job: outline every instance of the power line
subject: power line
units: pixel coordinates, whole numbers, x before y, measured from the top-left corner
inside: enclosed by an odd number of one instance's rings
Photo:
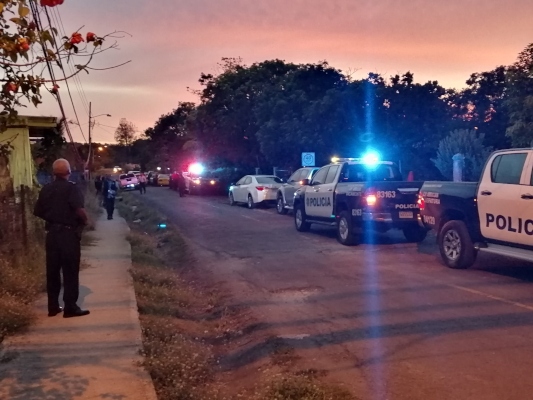
[[[78,162],[83,163],[83,162],[77,148],[75,147],[74,142],[70,128],[67,122],[66,116],[64,108],[59,92],[56,91],[55,93],[60,109],[62,116],[62,121],[68,136],[75,156]],[[39,12],[36,3],[32,2],[29,2],[30,7],[36,24],[39,30],[43,31],[43,27]],[[46,58],[46,65],[50,75],[51,80],[55,88],[56,82],[55,75],[52,67],[50,61]],[[42,41],[41,45],[43,49],[43,52],[46,56],[47,52],[46,42]]]
[[[78,89],[78,93],[86,113],[88,116],[88,106],[89,102],[86,96],[82,83],[81,79],[79,74],[76,74],[73,79]],[[53,17],[55,15],[56,23],[60,30],[63,36],[67,36],[59,9],[55,8],[51,9]],[[73,63],[72,59],[68,59],[68,63],[71,74],[75,73],[75,67]]]

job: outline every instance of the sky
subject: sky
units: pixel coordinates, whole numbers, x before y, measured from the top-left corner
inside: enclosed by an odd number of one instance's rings
[[[88,123],[88,103],[92,102],[92,115],[111,114],[94,118],[93,140],[97,142],[114,142],[113,133],[122,117],[134,123],[140,133],[154,124],[161,115],[172,111],[180,101],[199,101],[190,89],[200,89],[198,79],[201,73],[218,73],[217,63],[224,57],[239,57],[248,65],[270,59],[279,59],[296,63],[311,63],[327,60],[333,67],[352,73],[353,78],[362,78],[372,71],[387,76],[412,71],[416,82],[436,80],[447,88],[462,88],[471,73],[491,70],[497,66],[513,64],[518,53],[533,41],[533,0],[527,0],[349,0],[65,0],[64,4],[57,7],[64,28],[68,35],[83,27],[79,32],[94,32],[101,36],[116,31],[126,32],[118,40],[119,49],[97,55],[90,66],[97,68],[112,67],[127,61],[131,62],[119,68],[80,74],[79,79],[70,83],[74,108],[71,104],[65,84],[59,84],[68,120],[76,121],[73,107],[77,112],[86,139]],[[21,114],[61,116],[56,101],[47,93],[42,104],[35,110],[31,104]],[[71,124],[74,140],[84,141],[79,125]]]

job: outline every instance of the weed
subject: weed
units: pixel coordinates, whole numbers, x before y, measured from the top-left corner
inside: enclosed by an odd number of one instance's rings
[[[301,376],[291,376],[278,379],[269,385],[264,395],[261,400],[353,400],[354,398],[350,392],[340,388],[324,384],[312,378]]]

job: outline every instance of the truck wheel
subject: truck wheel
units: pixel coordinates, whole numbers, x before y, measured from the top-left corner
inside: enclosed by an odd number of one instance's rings
[[[467,227],[463,221],[455,220],[445,223],[439,234],[438,242],[441,255],[444,262],[448,267],[456,269],[465,269],[471,266],[475,261],[477,254],[469,234]]]
[[[230,193],[229,196],[229,204],[230,206],[234,206],[236,204],[234,200],[233,193]]]
[[[247,204],[248,209],[253,209],[255,208],[255,204],[251,195],[248,195]]]
[[[428,232],[427,230],[417,225],[413,226],[411,226],[403,228],[403,233],[408,242],[415,243],[419,243],[423,241],[426,237]]]
[[[283,215],[287,214],[288,210],[285,207],[282,194],[281,196],[280,194],[277,199],[277,203],[276,206],[278,214]]]
[[[304,210],[302,206],[298,205],[300,206],[295,207],[294,216],[295,226],[297,231],[301,232],[305,232],[309,230],[311,225],[308,221],[307,223],[307,218]]]
[[[349,246],[358,244],[359,237],[354,233],[352,221],[350,214],[346,211],[342,211],[339,216],[337,222],[337,238],[340,243],[344,245]]]

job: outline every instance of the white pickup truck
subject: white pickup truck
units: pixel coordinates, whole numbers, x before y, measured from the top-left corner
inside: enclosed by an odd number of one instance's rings
[[[533,262],[533,148],[495,151],[488,159],[479,183],[431,182],[425,182],[421,189],[419,199],[421,224],[437,232],[440,251],[444,263],[451,268],[467,268],[474,263],[478,252],[485,252]]]

